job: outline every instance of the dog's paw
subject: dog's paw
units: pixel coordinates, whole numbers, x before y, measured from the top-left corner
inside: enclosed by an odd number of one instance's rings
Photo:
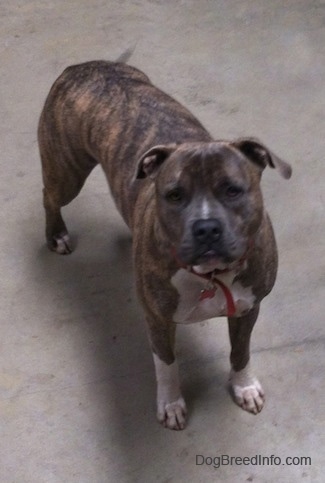
[[[158,401],[157,416],[159,422],[166,428],[176,430],[181,430],[185,428],[186,420],[186,415],[187,411],[185,402],[183,397],[179,397],[176,401],[169,403],[164,402],[166,401]]]
[[[249,370],[245,368],[241,371],[237,372],[231,371],[230,379],[230,383],[235,402],[243,409],[255,415],[259,413],[263,408],[265,400],[265,394],[261,385],[258,380],[254,377],[250,375]]]
[[[64,255],[69,254],[73,252],[71,241],[68,232],[64,232],[57,235],[54,235],[48,242],[48,247],[53,251],[59,254]]]

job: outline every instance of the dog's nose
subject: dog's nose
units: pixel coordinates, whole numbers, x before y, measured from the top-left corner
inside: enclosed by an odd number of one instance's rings
[[[220,222],[216,219],[211,218],[209,219],[204,219],[196,221],[193,225],[192,230],[193,235],[196,240],[203,243],[217,241],[220,237],[222,233],[222,227]]]

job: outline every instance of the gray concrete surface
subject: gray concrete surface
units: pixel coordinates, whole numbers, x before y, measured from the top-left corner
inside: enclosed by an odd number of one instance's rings
[[[324,234],[325,1],[285,0],[207,0],[193,1],[125,0],[56,0],[14,0],[0,3],[0,46],[1,226],[0,249],[1,277],[0,397],[0,483],[213,482],[324,482],[324,281]],[[178,330],[178,347],[185,392],[191,410],[187,429],[179,433],[162,429],[154,420],[155,390],[153,367],[140,308],[135,298],[130,260],[130,238],[109,197],[101,171],[96,169],[79,197],[64,212],[72,234],[78,238],[78,250],[68,258],[52,254],[44,247],[44,219],[41,198],[41,177],[36,137],[37,118],[52,82],[67,65],[92,59],[113,59],[134,44],[136,49],[130,62],[145,71],[155,83],[187,105],[217,138],[232,138],[241,135],[256,135],[292,164],[295,176],[288,183],[269,170],[263,178],[265,200],[273,219],[279,246],[281,263],[276,288],[265,301],[253,339],[253,363],[267,393],[266,408],[256,418],[235,407],[226,390],[229,346],[225,318]],[[311,464],[285,465],[196,465],[196,456],[271,457],[311,457]]]

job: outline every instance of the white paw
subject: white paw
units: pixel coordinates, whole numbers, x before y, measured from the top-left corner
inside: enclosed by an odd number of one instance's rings
[[[185,402],[183,397],[179,397],[176,401],[169,403],[162,401],[158,401],[157,406],[157,417],[159,422],[166,428],[177,430],[181,430],[185,428],[186,420],[186,415],[187,411]]]
[[[68,234],[64,233],[65,234],[61,234],[54,236],[50,244],[49,245],[50,249],[55,252],[62,255],[69,254],[72,252],[72,248],[70,238]]]
[[[265,400],[265,394],[261,385],[257,379],[254,376],[250,375],[249,369],[246,368],[241,371],[237,372],[231,371],[230,379],[230,383],[234,397],[236,403],[243,409],[249,412],[254,414],[258,414],[263,408]]]

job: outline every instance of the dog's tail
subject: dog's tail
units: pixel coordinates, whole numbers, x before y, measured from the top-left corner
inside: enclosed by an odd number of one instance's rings
[[[136,43],[134,46],[127,49],[115,60],[115,62],[120,63],[127,63],[133,54],[136,48]]]

